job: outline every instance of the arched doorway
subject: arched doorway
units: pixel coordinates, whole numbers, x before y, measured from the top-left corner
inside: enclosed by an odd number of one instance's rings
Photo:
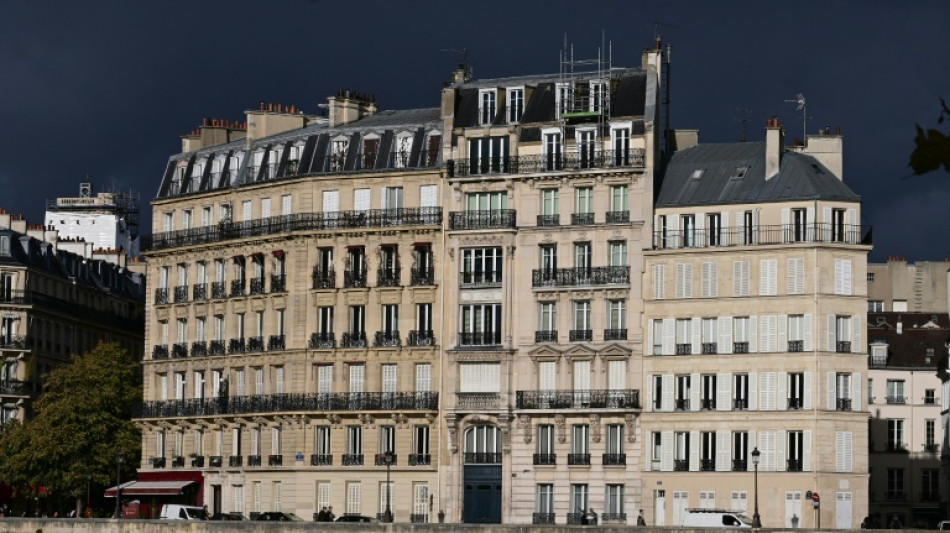
[[[477,425],[466,429],[464,436],[463,471],[464,478],[463,513],[463,523],[501,523],[502,489],[502,435],[499,428],[489,425]]]

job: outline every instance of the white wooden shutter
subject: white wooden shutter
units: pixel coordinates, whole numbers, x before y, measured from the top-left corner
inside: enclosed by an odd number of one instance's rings
[[[366,188],[354,189],[354,211],[368,211],[370,208],[371,200],[370,189]]]
[[[719,344],[716,349],[716,353],[727,354],[732,353],[732,316],[720,316],[718,326],[719,330]]]
[[[753,411],[758,409],[758,398],[757,391],[758,377],[756,373],[752,372],[748,374],[748,396],[749,410]]]
[[[438,187],[437,185],[422,185],[420,188],[420,207],[437,207],[438,203],[437,193]]]
[[[712,261],[702,262],[702,298],[714,298],[718,296],[718,282],[717,263]]]
[[[806,411],[812,409],[813,383],[813,377],[812,372],[806,371],[804,374],[804,390],[803,407]]]
[[[788,372],[778,372],[776,376],[776,381],[777,385],[775,397],[776,410],[786,410],[788,406],[787,396]]]
[[[549,391],[557,389],[556,382],[556,362],[552,361],[543,361],[539,363],[539,390]]]
[[[832,233],[832,207],[823,207],[822,212],[822,220],[823,224],[822,229],[823,229],[821,238],[823,242],[830,242]]]
[[[659,264],[653,266],[653,294],[655,300],[661,300],[665,298],[665,265]]]
[[[759,447],[761,454],[760,470],[765,471],[774,471],[775,467],[775,431],[771,430],[764,431],[759,431]]]
[[[790,221],[790,212],[789,208],[783,208],[781,212],[781,219],[782,227],[781,229],[783,238],[783,242],[788,242],[788,237],[790,233],[789,229]]]
[[[787,294],[803,294],[804,290],[803,276],[804,274],[804,258],[789,258],[787,262],[787,274],[786,278],[787,284]]]
[[[784,352],[788,350],[787,334],[788,324],[788,315],[777,315],[775,318],[777,322],[778,339],[775,351]]]
[[[688,457],[689,461],[688,467],[691,472],[699,471],[700,445],[700,431],[691,431],[689,435],[689,453]]]
[[[271,215],[271,198],[262,198],[261,201],[261,218],[269,218]]]
[[[852,409],[857,412],[862,410],[862,391],[864,386],[862,382],[862,373],[854,373],[852,376]]]
[[[718,430],[716,433],[716,448],[715,467],[716,471],[731,471],[731,432],[728,430]]]
[[[346,514],[361,514],[361,484],[358,482],[350,482],[347,486]]]
[[[842,259],[842,270],[843,278],[842,287],[844,295],[852,295],[853,291],[852,286],[852,276],[853,272],[851,259]]]
[[[695,317],[691,319],[691,352],[694,356],[702,353],[702,322],[701,318]]]
[[[655,411],[654,406],[653,388],[654,376],[649,376],[646,380],[646,404],[643,410],[650,411]]]
[[[813,331],[812,314],[805,314],[803,318],[803,348],[805,352],[809,352],[814,349],[813,336]]]
[[[655,319],[647,319],[647,337],[648,335],[647,343],[647,347],[644,355],[656,355],[654,349],[654,325],[656,321]]]
[[[700,411],[700,391],[701,387],[700,374],[694,373],[690,375],[690,389],[689,393],[690,411]]]
[[[704,231],[705,227],[705,213],[698,213],[694,215],[695,225],[695,236],[694,241],[695,245],[707,246],[708,244],[706,240]]]
[[[381,366],[383,371],[382,380],[382,393],[395,393],[397,390],[397,364],[385,364]]]
[[[289,195],[283,195],[281,199],[281,215],[290,215],[292,211],[292,196],[288,194]]]
[[[575,361],[573,364],[573,380],[574,390],[578,390],[589,391],[591,387],[590,375],[591,361],[589,360],[584,360],[582,361]]]
[[[716,411],[727,411],[731,410],[732,399],[731,394],[731,388],[733,376],[731,373],[718,373],[717,378],[716,405]]]
[[[758,353],[758,341],[757,316],[750,316],[749,319],[749,332],[748,330],[749,353]]]
[[[760,378],[760,383],[759,400],[760,410],[767,411],[775,410],[776,376],[775,372],[765,372],[759,374]]]
[[[765,259],[760,261],[760,282],[759,295],[777,295],[777,260],[773,259]]]
[[[610,360],[608,363],[608,390],[626,390],[627,364],[627,360]]]
[[[663,319],[663,330],[662,353],[664,355],[673,355],[676,353],[675,348],[675,319],[667,318],[669,319]]]
[[[663,431],[661,434],[661,471],[673,471],[673,431]]]
[[[722,246],[729,246],[732,244],[732,240],[730,237],[730,233],[729,229],[730,225],[730,214],[727,210],[720,213],[720,221],[721,225],[720,240]]]
[[[862,331],[861,316],[856,315],[852,317],[852,342],[851,349],[852,353],[862,353]]]
[[[827,349],[828,351],[833,353],[836,352],[836,345],[837,341],[836,336],[836,317],[833,313],[828,316],[827,340],[828,338]]]
[[[814,241],[815,236],[814,233],[815,223],[817,222],[814,207],[806,207],[806,231],[805,233],[807,241],[810,242]]]
[[[853,467],[852,432],[848,431],[836,431],[835,468],[836,472],[853,472]]]
[[[666,218],[667,222],[669,239],[668,240],[668,248],[678,248],[684,246],[683,237],[678,235],[678,229],[679,215],[667,215]]]
[[[415,392],[431,392],[431,371],[432,365],[427,363],[425,364],[417,364],[415,368],[416,375]]]
[[[334,190],[332,191],[323,191],[323,203],[322,208],[324,213],[328,213],[335,212],[339,211],[339,191]]]
[[[803,444],[802,470],[806,472],[811,471],[812,447],[811,440],[812,434],[811,430],[804,430],[802,434]]]
[[[775,434],[775,471],[785,471],[787,462],[786,439],[786,431],[782,430],[778,430],[774,432]]]
[[[361,393],[365,391],[365,365],[361,364],[351,364],[349,367],[349,392],[354,393]]]
[[[836,410],[836,372],[827,372],[826,377],[826,396],[827,400],[826,409],[833,411]]]
[[[673,392],[674,382],[674,376],[671,374],[662,375],[662,391],[661,406],[663,411],[672,411],[673,407],[674,391]]]

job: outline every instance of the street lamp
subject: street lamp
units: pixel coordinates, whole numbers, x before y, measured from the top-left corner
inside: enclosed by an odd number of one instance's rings
[[[393,453],[391,448],[384,453],[384,461],[387,467],[386,486],[386,505],[384,513],[383,522],[388,523],[393,523],[393,518],[390,501],[391,499],[390,471],[393,460]]]
[[[86,506],[86,508],[90,508],[90,490],[92,474],[91,470],[87,470],[85,475],[87,482]]]
[[[121,467],[124,460],[123,455],[121,451],[116,451],[117,477],[117,484],[116,486],[117,490],[116,497],[115,518],[120,520],[121,516]]]
[[[758,467],[761,453],[756,446],[751,453],[752,461],[754,468],[754,513],[752,519],[752,528],[761,528],[762,526],[759,513],[758,504]]]

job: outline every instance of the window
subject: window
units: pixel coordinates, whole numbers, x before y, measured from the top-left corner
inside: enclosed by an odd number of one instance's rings
[[[396,448],[395,442],[396,440],[395,426],[380,426],[380,432],[378,453],[383,454],[389,452],[395,452]]]
[[[760,285],[759,294],[762,296],[772,296],[777,295],[777,260],[773,259],[760,260]]]
[[[680,224],[682,231],[682,247],[692,247],[696,245],[695,238],[695,215],[689,214],[691,215],[681,215]]]
[[[659,471],[662,467],[663,448],[662,443],[662,434],[659,432],[652,432],[651,435],[650,451],[651,469],[653,471]]]
[[[365,306],[358,305],[356,306],[349,306],[349,328],[348,332],[353,336],[359,337],[365,334]]]
[[[924,404],[929,405],[936,405],[935,389],[925,389],[924,400]]]
[[[845,213],[845,209],[831,209],[831,240],[834,242],[844,242],[846,238]]]
[[[890,451],[899,451],[904,449],[903,430],[904,420],[900,419],[887,419],[887,449]]]
[[[722,233],[722,222],[720,213],[711,213],[706,215],[706,226],[705,233],[707,246],[718,246],[722,244],[721,231]]]
[[[554,515],[554,484],[536,484],[536,499],[535,512],[542,515]]]
[[[469,139],[469,174],[485,174],[503,172],[508,171],[508,153],[509,141],[508,137],[484,137]],[[505,193],[470,193],[469,198],[473,195],[504,194]],[[504,206],[491,208],[503,210]]]
[[[571,484],[570,507],[571,512],[579,514],[584,512],[584,510],[590,509],[589,504],[589,489],[587,484]],[[568,520],[570,523],[570,518]]]
[[[600,112],[604,109],[606,101],[606,84],[601,81],[589,81],[589,111],[594,112]]]
[[[539,322],[538,331],[543,332],[557,332],[556,302],[544,302],[539,304]]]
[[[660,300],[665,299],[665,265],[653,265],[653,296],[655,300]]]
[[[575,214],[580,215],[593,215],[593,187],[579,187],[575,189]],[[592,223],[592,219],[591,222],[583,222],[586,223]]]
[[[791,410],[795,410],[804,408],[805,392],[805,373],[789,373],[787,387],[787,408]]]
[[[733,401],[733,409],[740,410],[745,410],[750,408],[749,403],[750,382],[748,374],[734,374]]]
[[[524,109],[524,95],[525,91],[523,87],[517,87],[515,88],[508,88],[506,92],[508,113],[508,123],[513,125],[521,121]]]
[[[347,455],[356,456],[362,456],[362,426],[347,426],[346,451]]]
[[[610,212],[614,214],[614,222],[623,222],[621,214],[629,212],[628,201],[628,185],[615,185],[610,187]]]
[[[394,166],[397,168],[404,168],[409,166],[409,162],[411,151],[413,138],[412,134],[406,133],[400,133],[396,138],[394,142]]]
[[[591,310],[590,301],[585,300],[583,301],[573,301],[573,328],[574,332],[583,332],[588,333],[591,329],[591,325],[590,321],[591,317]],[[584,339],[577,339],[580,340],[592,340],[586,336]]]
[[[852,317],[848,316],[834,316],[834,331],[836,342],[835,351],[841,353],[847,353],[852,351],[851,340],[851,335]]]
[[[589,276],[590,268],[592,267],[591,260],[591,242],[578,242],[574,244],[574,265],[576,274],[580,277],[585,277]]]
[[[10,240],[9,236],[0,236],[0,254],[5,255],[10,255]]]
[[[502,312],[501,304],[471,304],[460,306],[460,345],[494,345],[501,344]]]
[[[479,125],[490,125],[493,121],[495,116],[496,110],[497,91],[494,89],[484,89],[479,91]]]
[[[572,426],[571,431],[571,454],[576,456],[572,459],[569,458],[569,464],[589,464],[589,426],[585,424],[577,424]],[[586,456],[584,457],[575,457],[577,456]]]
[[[935,419],[926,419],[925,422],[925,445],[927,451],[936,451],[935,430]]]
[[[652,355],[664,355],[663,348],[663,320],[653,320],[651,332],[652,334],[652,347],[650,353]]]
[[[732,433],[732,466],[731,470],[736,471],[748,471],[748,444],[749,436],[748,432],[742,431],[737,431]]]
[[[330,426],[319,426],[315,428],[315,443],[314,453],[319,456],[328,460],[332,453],[331,449],[332,435],[332,431]]]
[[[758,242],[757,212],[750,211],[741,212],[742,230],[742,245],[751,245]]]
[[[750,263],[747,259],[740,261],[734,261],[733,266],[733,275],[734,287],[733,296],[737,297],[748,296],[750,295]]]
[[[692,289],[693,285],[693,265],[690,263],[676,263],[676,298],[692,298],[693,293]]]
[[[554,426],[549,424],[539,424],[537,427],[537,452],[538,456],[534,462],[536,464],[555,464],[555,439]]]
[[[800,352],[804,351],[804,338],[805,326],[804,315],[788,315],[787,335],[788,345],[788,352]],[[783,347],[779,347],[780,351]]]
[[[787,294],[804,294],[805,288],[805,273],[804,258],[789,258],[787,265]]]
[[[332,149],[330,159],[330,171],[342,171],[344,168],[348,148],[349,140],[345,138],[340,138],[332,141]]]
[[[716,432],[705,431],[700,433],[700,471],[715,471],[716,451]]]
[[[613,162],[615,166],[627,166],[631,164],[630,157],[630,128],[614,128],[611,132],[613,140],[613,145],[614,155]]]
[[[886,499],[891,500],[899,500],[903,499],[905,495],[904,488],[904,469],[898,468],[887,468],[887,488]]]
[[[609,249],[609,266],[614,267],[622,267],[627,266],[627,245],[626,241],[610,241],[608,245]]]
[[[607,304],[607,317],[608,321],[606,329],[618,332],[626,329],[626,323],[625,300],[621,299],[609,300]]]
[[[716,402],[717,386],[717,376],[714,374],[703,374],[701,377],[701,388],[700,392],[701,410],[713,410],[717,408]]]
[[[503,256],[501,247],[493,247],[489,248],[483,248],[463,249],[462,254],[461,286],[467,286],[493,284],[498,284],[502,282],[502,268]]]
[[[577,130],[576,135],[576,142],[578,154],[578,158],[577,165],[581,168],[593,168],[596,164],[595,154],[596,150],[596,135],[594,130],[589,129]]]
[[[880,300],[868,300],[868,313],[877,313],[885,311],[884,306],[884,302]]]
[[[346,482],[346,514],[357,515],[361,514],[361,482]]]
[[[676,355],[692,355],[691,334],[691,319],[676,319],[675,328]]]
[[[791,209],[792,217],[792,225],[790,239],[793,242],[802,242],[806,241],[807,219],[807,209]]]
[[[620,484],[607,484],[606,497],[603,520],[619,520],[623,517],[625,512],[624,501],[625,486]]]
[[[563,114],[573,112],[573,106],[574,88],[572,84],[568,83],[559,83],[556,87],[556,100],[558,115],[559,119]]]
[[[410,464],[422,465],[427,464],[431,461],[429,444],[430,432],[430,427],[426,425],[415,425],[413,435],[413,454],[415,457],[410,457]]]
[[[542,203],[542,211],[541,215],[545,217],[551,217],[551,225],[556,225],[557,221],[555,217],[557,217],[559,212],[559,189],[545,189],[541,191]]]
[[[907,307],[907,300],[898,300],[894,299],[892,303],[893,308],[892,311],[895,312],[907,312],[908,308]]]
[[[691,383],[691,376],[687,374],[675,375],[675,410],[680,411],[685,411],[690,409]]]
[[[625,453],[625,441],[624,443],[625,427],[621,424],[608,424],[607,427],[606,453],[609,455],[618,456]]]
[[[674,471],[689,471],[689,466],[690,436],[689,432],[674,432]]]
[[[718,318],[702,318],[702,354],[716,354],[718,351]]]
[[[804,471],[804,464],[803,460],[804,454],[804,431],[788,431],[786,438],[787,448],[786,452],[787,458],[786,470],[792,472],[797,472]]]

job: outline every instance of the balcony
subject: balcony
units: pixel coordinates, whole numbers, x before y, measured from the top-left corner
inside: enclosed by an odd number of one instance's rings
[[[253,337],[248,337],[247,342],[246,353],[258,353],[264,351],[264,340],[262,336],[255,336]]]
[[[0,395],[5,396],[29,396],[33,389],[32,383],[27,381],[13,380],[2,380],[0,383]]]
[[[25,305],[32,303],[32,299],[31,295],[28,291],[9,289],[4,290],[0,290],[0,304]]]
[[[563,171],[575,171],[585,169],[620,168],[642,168],[645,163],[645,150],[641,148],[632,148],[619,151],[609,150],[581,153],[576,151],[572,153],[544,154],[487,158],[457,159],[449,161],[447,165],[450,179],[490,174],[528,174]]]
[[[851,341],[836,341],[836,353],[851,353]]]
[[[267,348],[268,351],[277,351],[285,349],[285,335],[270,335],[268,339]]]
[[[412,330],[408,332],[407,342],[407,346],[432,346],[436,345],[436,340],[434,336],[434,332],[431,330]]]
[[[502,453],[478,452],[467,452],[463,454],[463,460],[465,464],[500,464],[502,461]]]
[[[787,466],[786,470],[789,472],[803,472],[803,463],[801,459],[787,459]]]
[[[532,271],[532,287],[537,288],[566,287],[579,287],[619,284],[629,284],[629,278],[630,266],[608,266],[606,267],[580,267],[553,269],[536,269]]]
[[[365,332],[344,332],[341,337],[340,348],[367,348],[367,340]]]
[[[787,406],[788,410],[801,410],[803,407],[803,399],[798,397],[792,397],[787,399]]]
[[[342,466],[362,466],[364,463],[364,458],[363,454],[344,454],[342,457]]]
[[[748,398],[733,398],[733,410],[747,410],[749,407]]]
[[[178,358],[183,358],[187,357],[188,353],[188,347],[186,343],[177,343],[172,346],[172,357],[177,359]]]
[[[498,272],[493,271],[489,272],[482,271],[468,272],[460,272],[460,286],[463,288],[477,288],[500,287],[502,283],[502,275],[500,271]]]
[[[210,467],[218,468],[222,467],[223,463],[223,459],[222,456],[209,456],[209,463]]]
[[[0,349],[14,349],[21,350],[30,349],[33,343],[31,339],[16,335],[0,335]]]
[[[241,467],[243,464],[243,456],[237,455],[233,455],[228,457],[228,463],[229,467]]]
[[[334,289],[336,280],[334,268],[332,267],[325,269],[314,269],[312,276],[312,289]]]
[[[196,455],[198,456],[192,456],[191,461],[191,466],[194,468],[203,468],[205,464],[205,456]]]
[[[175,303],[183,303],[188,301],[188,286],[176,286],[174,290],[174,299]]]
[[[920,493],[920,498],[919,496],[920,501],[929,502],[934,502],[939,500],[939,490],[925,490]]]
[[[413,266],[410,271],[410,284],[413,286],[430,286],[435,285],[434,267],[430,266],[428,267],[419,267]]]
[[[535,342],[558,342],[558,332],[555,330],[549,330],[545,331],[535,331]]]
[[[332,466],[333,462],[333,456],[330,454],[311,454],[311,466]]]
[[[264,294],[265,290],[265,283],[263,277],[256,277],[250,279],[249,290],[249,295],[259,295]]]
[[[502,407],[499,393],[456,393],[456,400],[457,408],[462,409],[493,409]]]
[[[601,389],[597,390],[560,390],[516,391],[516,409],[571,409],[580,408],[603,409],[609,408],[618,409],[640,409],[639,390],[611,390]]]
[[[711,411],[716,409],[716,400],[713,398],[704,398],[700,400],[701,402],[701,410],[706,411]]]
[[[733,354],[749,354],[749,341],[743,341],[741,342],[733,342]]]
[[[871,245],[871,226],[841,225],[822,223],[813,223],[803,226],[794,224],[774,225],[762,225],[751,227],[738,227],[720,228],[716,231],[707,231],[683,230],[673,231],[660,229],[655,231],[653,245],[655,249],[668,249],[772,245],[791,243],[823,243],[858,244]]]
[[[836,411],[852,411],[852,400],[849,398],[836,398]]]
[[[501,331],[482,331],[480,332],[459,332],[459,346],[496,346],[501,345]]]
[[[396,287],[400,286],[401,271],[397,268],[392,270],[390,269],[382,269],[382,268],[377,271],[377,287]]]
[[[681,343],[676,345],[676,355],[693,355],[693,345],[689,343]]]
[[[539,227],[554,227],[559,226],[560,222],[560,214],[554,214],[552,215],[538,215],[537,218],[536,225]]]
[[[154,304],[158,305],[169,304],[169,288],[156,288],[154,294]]]
[[[197,301],[206,300],[208,296],[208,291],[207,293],[208,286],[206,283],[202,283],[193,285],[193,300]]]
[[[387,459],[385,453],[375,454],[375,466],[387,466]],[[390,464],[394,466],[397,465],[397,461],[398,457],[394,452],[391,456],[391,462]]]
[[[898,405],[902,405],[906,403],[906,397],[902,395],[898,396],[886,396],[886,404]]]
[[[589,466],[590,464],[591,455],[588,453],[568,453],[568,465],[581,466]]]
[[[924,445],[924,451],[927,453],[937,453],[939,450],[939,445],[936,443],[929,443]]]
[[[218,281],[211,284],[211,295],[212,299],[223,299],[227,297],[226,286],[225,281]]]
[[[229,296],[233,297],[237,297],[244,296],[244,287],[245,283],[243,279],[239,279],[235,280],[232,280],[231,285]]]
[[[627,340],[628,336],[627,329],[623,328],[624,329],[604,329],[604,341],[612,341]]]
[[[410,523],[428,523],[428,513],[410,513]]]
[[[689,471],[688,460],[684,459],[674,459],[674,471]]]
[[[409,454],[409,466],[427,466],[431,464],[431,454]]]
[[[788,352],[804,352],[804,342],[801,340],[788,340]]]
[[[208,354],[213,356],[216,355],[225,355],[226,351],[224,341],[222,340],[214,340],[209,343],[209,347]]]
[[[901,442],[888,442],[886,448],[886,452],[899,453],[905,453],[908,451],[905,443]]]
[[[575,213],[571,215],[571,225],[594,225],[594,213]]]
[[[156,457],[152,459],[152,467],[157,469],[160,468],[165,468],[166,466],[166,458],[164,457]]]
[[[556,520],[556,513],[544,513],[534,512],[532,515],[532,524],[555,524]]]
[[[732,459],[732,471],[739,471],[743,472],[747,471],[747,460],[743,459]]]
[[[605,466],[622,466],[626,465],[626,453],[606,453],[602,455],[602,464]]]
[[[556,465],[556,454],[550,453],[542,454],[536,452],[533,456],[533,465]]]
[[[169,355],[168,345],[157,345],[153,347],[152,355],[152,359],[168,359]]]
[[[627,519],[627,513],[615,513],[605,512],[600,515],[600,519],[602,523],[615,522],[625,523]]]
[[[273,454],[268,456],[268,463],[267,463],[269,467],[279,467],[283,465],[283,456],[278,454]]]
[[[308,411],[387,411],[400,410],[429,411],[438,409],[438,392],[405,392],[385,393],[379,392],[357,393],[347,393],[286,393],[266,395],[238,396],[177,400],[153,401],[136,404],[132,414],[136,418],[158,418],[212,416],[235,414],[272,413]]]
[[[283,274],[271,274],[270,291],[272,293],[277,293],[286,292],[286,276]]]
[[[715,459],[705,458],[700,458],[700,471],[707,472],[715,471]]]
[[[584,517],[586,514],[586,512],[574,512],[570,513],[567,513],[567,525],[579,525],[583,524]]]
[[[588,342],[592,341],[592,330],[586,329],[584,330],[569,330],[569,342]]]
[[[478,211],[474,210],[450,212],[449,225],[449,230],[474,230],[497,229],[516,229],[516,210],[510,209],[499,209],[497,210],[490,210]]]
[[[247,466],[252,467],[257,467],[261,466],[261,456],[259,455],[249,455],[248,457]]]
[[[365,267],[357,269],[348,269],[344,271],[344,288],[366,288],[367,280],[367,276]]]
[[[246,349],[244,339],[230,339],[228,346],[228,354],[236,354],[245,353]]]
[[[397,347],[401,346],[401,338],[398,331],[379,331],[375,333],[374,342],[374,347]]]
[[[207,244],[230,240],[281,234],[296,231],[323,231],[343,229],[381,228],[399,226],[440,225],[442,220],[442,207],[422,207],[415,208],[381,209],[354,211],[304,213],[277,216],[241,222],[229,222],[225,221],[213,226],[206,226],[185,230],[156,233],[152,235],[152,250],[159,250],[173,247]]]
[[[688,411],[690,408],[690,400],[688,399],[679,398],[674,400],[674,411]]]
[[[627,223],[630,221],[630,211],[608,211],[606,214],[606,223],[610,224]]]

